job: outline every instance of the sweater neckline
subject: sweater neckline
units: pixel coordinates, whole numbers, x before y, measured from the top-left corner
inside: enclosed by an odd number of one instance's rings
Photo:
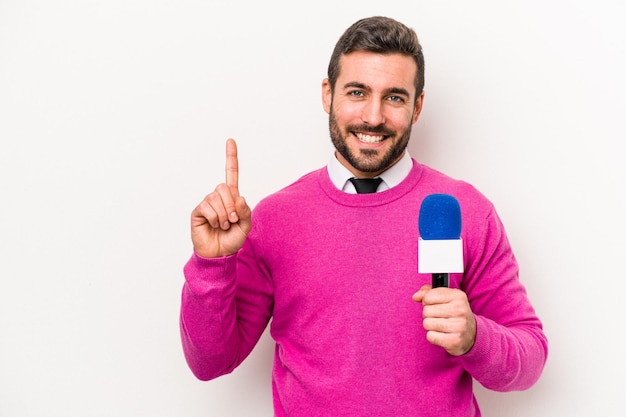
[[[390,189],[384,191],[368,194],[350,194],[338,189],[333,183],[330,178],[327,167],[318,171],[318,183],[327,196],[341,205],[355,207],[369,207],[387,204],[402,197],[415,188],[419,181],[423,172],[423,166],[412,158],[413,165],[407,177],[398,184]]]

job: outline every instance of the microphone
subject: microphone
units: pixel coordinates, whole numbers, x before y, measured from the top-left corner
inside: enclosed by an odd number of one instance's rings
[[[461,235],[461,214],[459,202],[455,197],[447,194],[430,194],[423,200],[420,208],[418,225],[420,237],[418,241],[418,273],[432,273],[432,288],[449,286],[449,273],[464,273],[463,258],[463,248]]]

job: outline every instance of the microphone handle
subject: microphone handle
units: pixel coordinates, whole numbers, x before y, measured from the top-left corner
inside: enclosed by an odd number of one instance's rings
[[[448,287],[449,285],[449,274],[447,273],[433,273],[432,276],[432,286],[433,288],[444,287]]]

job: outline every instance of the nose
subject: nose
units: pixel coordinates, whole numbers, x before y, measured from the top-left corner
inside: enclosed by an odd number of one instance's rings
[[[372,126],[377,126],[383,124],[385,121],[384,110],[380,100],[375,99],[371,98],[364,104],[361,115],[361,118],[363,122]]]

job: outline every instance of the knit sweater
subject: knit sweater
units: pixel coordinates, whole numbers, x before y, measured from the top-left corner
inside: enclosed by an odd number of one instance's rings
[[[270,333],[276,345],[272,376],[275,416],[305,417],[366,416],[481,416],[472,388],[472,378],[493,391],[525,390],[538,380],[547,356],[547,341],[539,320],[518,277],[518,267],[503,228],[492,204],[475,188],[413,161],[413,168],[405,180],[390,190],[373,194],[350,195],[339,190],[332,184],[325,168],[310,173],[284,189],[262,200],[252,212],[253,227],[242,249],[236,255],[208,260],[194,253],[186,265],[181,310],[181,334],[186,360],[198,379],[208,380],[233,371],[250,353],[271,319]],[[450,274],[450,286],[465,291],[477,323],[475,344],[467,354],[457,357],[428,342],[422,324],[422,306],[410,298],[422,285],[431,283],[431,274],[417,274],[418,213],[423,198],[435,192],[454,195],[461,205],[464,274]]]

